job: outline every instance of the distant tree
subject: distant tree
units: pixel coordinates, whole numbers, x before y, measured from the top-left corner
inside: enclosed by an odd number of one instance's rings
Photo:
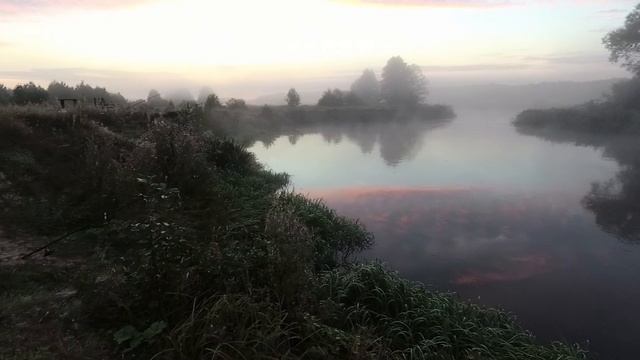
[[[247,107],[245,100],[241,99],[231,98],[227,100],[226,105],[229,109],[246,109]]]
[[[333,107],[344,106],[344,94],[341,90],[337,89],[327,89],[323,94],[319,100],[317,105],[320,106]]]
[[[220,100],[216,94],[212,93],[212,94],[208,95],[205,101],[204,106],[204,111],[207,113],[213,110],[213,109],[222,107],[222,102],[221,104]]]
[[[640,3],[634,9],[627,17],[623,27],[613,31],[608,34],[602,39],[605,46],[610,52],[610,61],[620,63],[625,68],[633,72],[635,76],[640,76]]]
[[[329,89],[324,92],[318,102],[318,106],[336,107],[345,106],[350,106],[363,104],[361,100],[351,92],[347,92],[337,89]]]
[[[272,120],[274,116],[274,112],[272,108],[269,106],[265,104],[261,109],[260,114],[261,117],[268,120]]]
[[[383,69],[381,84],[381,96],[389,105],[396,106],[413,106],[424,101],[427,94],[426,86],[427,82],[420,68],[416,65],[409,65],[400,57],[393,57],[388,60],[386,65]]]
[[[297,91],[293,88],[291,88],[288,92],[285,99],[288,106],[294,107],[300,105],[300,97]]]
[[[15,103],[19,105],[35,104],[39,104],[47,101],[49,97],[47,91],[43,87],[37,85],[30,81],[29,83],[16,86],[13,91],[13,98]]]
[[[343,92],[343,101],[344,105],[349,106],[353,106],[362,105],[364,102],[361,98],[355,95],[352,91],[347,91],[349,92]]]
[[[212,88],[207,86],[200,88],[200,90],[198,96],[197,101],[199,104],[203,104],[205,103],[208,96],[214,93]]]
[[[157,99],[162,99],[161,95],[157,90],[153,89],[151,89],[148,94],[147,98],[147,102],[151,102]]]
[[[70,86],[63,82],[53,81],[47,86],[47,91],[51,100],[66,98],[75,98],[76,96],[74,88]]]
[[[13,102],[13,98],[12,91],[8,88],[2,84],[0,84],[0,105],[7,105]]]
[[[147,97],[147,104],[151,107],[158,109],[165,109],[170,106],[170,102],[164,99],[158,91],[154,89],[151,89]]]
[[[612,100],[617,104],[625,108],[640,110],[640,78],[635,77],[629,80],[625,80],[615,84],[612,87]]]
[[[365,69],[362,74],[351,86],[351,92],[357,97],[367,104],[377,104],[380,100],[380,85],[378,81],[374,72],[369,69]]]

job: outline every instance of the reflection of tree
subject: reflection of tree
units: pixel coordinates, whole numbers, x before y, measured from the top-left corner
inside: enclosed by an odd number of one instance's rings
[[[300,137],[300,135],[296,134],[294,135],[290,135],[288,136],[288,140],[291,145],[296,145],[296,144]]]
[[[596,217],[596,223],[605,231],[617,237],[622,240],[640,243],[640,140],[637,135],[596,135],[583,132],[574,132],[563,130],[520,128],[521,133],[538,136],[553,142],[571,142],[577,145],[588,146],[604,149],[604,156],[615,160],[623,169],[612,179],[606,182],[593,184],[590,192],[584,197],[583,202],[584,207],[594,213]]]
[[[640,243],[640,146],[637,139],[627,139],[628,141],[619,141],[611,142],[605,145],[605,153],[618,161],[623,168],[614,179],[607,182],[594,184],[592,189],[583,201],[584,206],[595,214],[598,225],[604,230],[615,235],[621,239]]]
[[[598,224],[602,229],[619,237],[624,240],[640,242],[640,171],[637,169],[628,169],[619,173],[615,180],[602,184],[595,184],[589,194],[585,197],[583,202],[586,208],[594,212]]]
[[[417,122],[409,123],[389,123],[388,128],[381,132],[380,141],[380,154],[387,164],[391,166],[395,166],[404,161],[412,159],[416,155],[422,144],[423,134],[428,129],[424,127],[425,124]]]
[[[395,166],[404,161],[409,160],[414,157],[421,147],[423,137],[426,132],[442,124],[438,122],[428,122],[416,120],[407,120],[403,121],[373,121],[349,123],[334,123],[301,130],[306,133],[320,133],[325,141],[329,143],[339,143],[344,135],[350,141],[358,145],[363,153],[371,153],[376,144],[379,144],[381,158],[390,166]]]

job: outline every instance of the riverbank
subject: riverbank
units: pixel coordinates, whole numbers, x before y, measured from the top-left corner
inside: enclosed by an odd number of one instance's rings
[[[549,359],[585,359],[583,351],[563,344],[541,345],[505,312],[469,304],[450,294],[437,293],[406,281],[377,264],[354,264],[351,256],[372,245],[372,235],[356,221],[340,216],[320,202],[287,191],[288,176],[267,171],[243,147],[215,136],[196,114],[136,119],[144,126],[135,137],[113,129],[130,122],[124,114],[52,113],[25,110],[17,113],[3,112],[0,119],[0,199],[2,206],[3,244],[14,246],[13,253],[24,253],[55,241],[30,257],[5,259],[0,266],[3,304],[0,355],[12,358],[136,358],[197,359],[201,358],[364,359],[434,358],[439,359],[520,359],[526,357]]]

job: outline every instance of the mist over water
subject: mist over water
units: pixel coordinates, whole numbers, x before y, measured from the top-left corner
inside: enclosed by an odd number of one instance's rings
[[[621,168],[618,162],[601,148],[554,142],[519,134],[511,123],[518,111],[495,109],[482,110],[456,107],[457,118],[450,122],[435,125],[422,122],[388,123],[357,127],[335,125],[304,130],[296,137],[280,137],[267,147],[258,141],[251,149],[270,169],[291,173],[296,191],[323,198],[341,214],[360,219],[376,236],[376,246],[363,256],[380,260],[410,279],[422,282],[439,290],[454,290],[460,297],[516,313],[522,324],[544,340],[560,339],[587,344],[592,352],[606,354],[607,358],[629,358],[640,330],[640,314],[633,310],[640,291],[635,275],[640,271],[640,248],[603,230],[596,221],[596,214],[583,206],[583,198],[590,192],[593,183],[604,183],[615,177]]]

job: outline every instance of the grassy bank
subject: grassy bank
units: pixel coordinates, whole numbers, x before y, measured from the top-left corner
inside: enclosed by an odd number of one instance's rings
[[[506,313],[466,303],[453,295],[436,293],[404,280],[378,264],[353,264],[353,255],[373,245],[372,235],[356,221],[342,217],[322,203],[287,191],[288,176],[267,171],[243,147],[215,135],[197,113],[177,113],[161,116],[131,113],[55,112],[31,108],[0,109],[0,245],[3,255],[0,270],[0,359],[113,359],[118,358],[201,359],[586,359],[582,350],[560,343],[541,345]],[[38,248],[43,249],[27,257],[22,255]]]

